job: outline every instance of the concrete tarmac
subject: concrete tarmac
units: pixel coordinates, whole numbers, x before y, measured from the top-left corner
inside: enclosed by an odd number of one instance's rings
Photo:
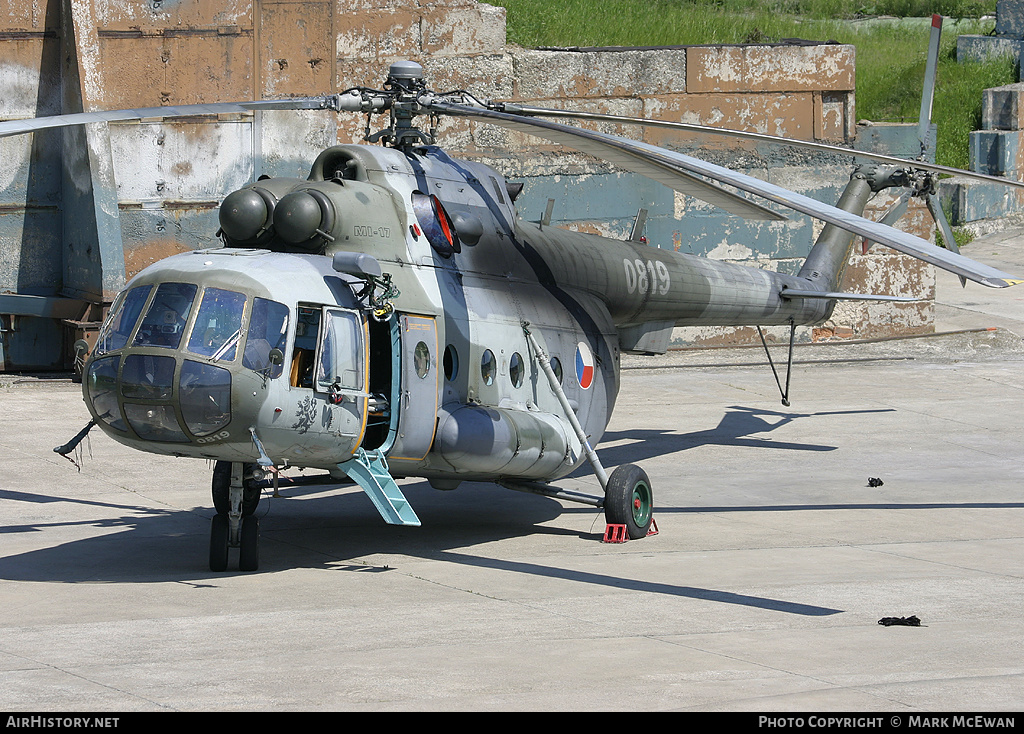
[[[937,328],[958,334],[871,344],[801,348],[792,378],[792,406],[782,407],[772,375],[756,349],[674,354],[655,361],[629,360],[616,413],[598,452],[607,468],[631,461],[645,467],[655,488],[657,535],[623,544],[603,544],[604,516],[595,509],[478,484],[441,493],[418,481],[402,485],[424,524],[420,529],[387,527],[362,492],[346,486],[295,488],[261,502],[261,570],[226,573],[207,571],[210,467],[205,462],[135,453],[94,431],[77,466],[52,452],[89,420],[78,387],[68,381],[6,376],[0,383],[0,600],[0,710],[7,712],[545,710],[603,711],[1010,712],[1024,710],[1024,341],[1024,287],[995,291],[939,273]],[[964,253],[1024,276],[1024,231],[977,240]],[[597,494],[597,480],[582,471],[563,486]],[[914,615],[921,626],[882,626],[879,619]]]

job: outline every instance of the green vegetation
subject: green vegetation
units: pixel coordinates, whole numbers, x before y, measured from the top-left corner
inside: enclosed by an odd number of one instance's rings
[[[938,125],[938,163],[961,168],[968,168],[968,131],[980,128],[981,90],[1015,82],[1017,71],[1012,60],[958,64],[956,60],[956,36],[965,34],[978,35],[993,31],[994,20],[979,20],[982,14],[994,14],[996,0],[863,0],[851,3],[846,0],[558,0],[485,0],[507,8],[509,41],[525,46],[648,46],[698,44],[768,43],[791,37],[856,45],[857,53],[856,115],[858,119],[913,122],[918,119],[930,29],[928,19],[934,11],[946,17],[932,120]],[[885,22],[862,18],[866,15],[891,15],[909,20]]]
[[[974,233],[965,227],[953,227],[951,229],[955,243],[958,249],[963,248],[972,242],[975,238]],[[946,246],[940,228],[936,227],[935,234],[936,245],[945,248]]]

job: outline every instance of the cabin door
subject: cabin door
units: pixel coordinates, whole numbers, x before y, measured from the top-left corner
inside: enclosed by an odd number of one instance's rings
[[[397,406],[392,407],[398,410],[398,434],[389,456],[397,459],[422,460],[431,448],[436,427],[438,400],[438,344],[435,318],[399,313],[400,383],[400,394]]]

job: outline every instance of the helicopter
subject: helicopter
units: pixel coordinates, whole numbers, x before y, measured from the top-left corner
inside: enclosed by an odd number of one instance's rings
[[[890,187],[929,197],[944,166],[863,153],[836,207],[665,148],[548,119],[603,120],[645,125],[695,126],[482,101],[465,91],[438,93],[428,89],[418,62],[392,63],[382,89],[359,87],[324,97],[84,113],[0,123],[0,136],[99,121],[260,109],[313,109],[388,116],[388,125],[362,143],[331,146],[314,159],[307,179],[263,177],[226,196],[219,209],[221,246],[173,255],[137,273],[115,297],[83,370],[83,397],[93,419],[72,441],[54,450],[66,455],[94,425],[123,445],[148,452],[213,461],[209,569],[226,571],[230,549],[238,548],[238,569],[252,572],[259,567],[259,517],[254,513],[268,482],[276,491],[284,467],[322,470],[324,482],[353,481],[367,494],[387,524],[417,526],[420,521],[395,479],[422,478],[438,490],[452,490],[465,482],[483,482],[603,508],[608,525],[634,540],[656,531],[652,482],[640,466],[626,463],[607,473],[593,448],[608,424],[617,398],[622,353],[664,354],[676,325],[789,325],[791,346],[796,326],[821,323],[841,299],[901,300],[899,296],[839,292],[842,275],[856,237],[884,244],[989,287],[1013,286],[1022,280],[860,215],[873,195]],[[778,273],[650,246],[634,235],[622,240],[527,222],[515,210],[519,186],[484,164],[457,158],[436,143],[434,125],[445,115],[513,129],[592,155],[748,219],[784,220],[781,213],[725,188],[723,184],[826,222],[797,274]],[[588,462],[604,493],[598,496],[560,489],[556,483]],[[432,124],[426,131],[415,123],[423,116]]]

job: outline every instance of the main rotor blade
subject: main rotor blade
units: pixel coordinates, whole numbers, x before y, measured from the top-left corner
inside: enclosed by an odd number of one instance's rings
[[[638,161],[651,163],[651,167],[660,172],[672,171],[704,176],[756,195],[890,247],[990,287],[1007,287],[1024,281],[991,267],[935,246],[917,237],[826,204],[776,185],[688,156],[644,143],[608,134],[462,105],[430,102],[429,107],[439,112],[473,118],[526,133],[599,156],[618,166],[621,159],[624,167],[634,171],[644,166],[630,166]]]
[[[533,117],[546,117],[595,121],[679,130],[687,132],[722,136],[800,148],[821,152],[836,153],[851,157],[862,158],[878,162],[919,169],[938,173],[965,177],[1024,189],[1024,182],[936,164],[816,142],[796,140],[759,133],[676,122],[581,111],[570,111],[535,107],[517,104],[505,103],[502,108],[509,114]]]
[[[746,219],[778,221],[785,220],[785,216],[730,192],[713,183],[698,178],[683,171],[672,161],[652,151],[637,152],[632,141],[561,124],[526,118],[464,105],[432,101],[428,104],[431,110],[448,114],[473,118],[546,139],[572,149],[593,155],[618,167],[640,173],[675,190],[710,203],[728,212]]]
[[[0,122],[0,138],[33,132],[40,130],[103,122],[138,120],[150,118],[167,118],[236,113],[259,110],[335,109],[336,101],[334,96],[325,96],[271,100],[168,106],[78,113]]]

